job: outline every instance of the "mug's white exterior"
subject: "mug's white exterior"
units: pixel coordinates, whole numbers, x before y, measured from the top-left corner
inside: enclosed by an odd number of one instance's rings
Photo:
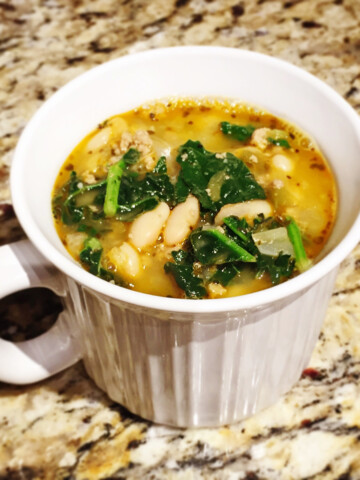
[[[335,277],[336,269],[310,288],[263,308],[211,314],[181,314],[149,310],[131,305],[106,297],[76,283],[69,279],[69,289],[75,305],[79,344],[86,369],[97,385],[114,400],[127,407],[130,411],[155,422],[184,427],[201,426],[218,426],[232,423],[253,414],[276,401],[280,395],[290,389],[306,366],[318,337]],[[74,332],[74,318],[70,324]]]
[[[214,425],[230,422],[254,412],[272,402],[296,381],[315,344],[334,280],[334,269],[359,240],[360,168],[360,122],[354,111],[334,92],[315,78],[283,62],[257,54],[230,49],[190,47],[154,51],[118,59],[93,70],[70,83],[51,98],[28,125],[17,147],[11,177],[11,184],[15,209],[28,235],[45,256],[73,280],[69,280],[77,314],[77,321],[86,367],[97,383],[114,398],[136,413],[160,422],[181,425]],[[82,137],[107,117],[157,98],[180,95],[228,97],[258,105],[294,122],[313,134],[330,161],[337,177],[340,194],[338,221],[325,252],[327,256],[307,272],[283,284],[261,292],[236,298],[199,301],[155,297],[117,287],[88,274],[70,258],[57,236],[52,220],[50,198],[55,177],[65,158]],[[343,168],[345,151],[347,168]]]

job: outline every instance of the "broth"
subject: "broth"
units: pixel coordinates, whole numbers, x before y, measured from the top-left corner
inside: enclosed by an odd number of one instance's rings
[[[149,294],[182,298],[217,298],[240,295],[264,289],[292,277],[310,266],[325,245],[334,224],[337,204],[336,185],[330,168],[312,139],[293,125],[268,113],[246,105],[212,100],[175,99],[168,102],[156,102],[107,119],[77,145],[63,164],[55,183],[53,194],[53,210],[56,229],[68,252],[90,272],[114,283]]]

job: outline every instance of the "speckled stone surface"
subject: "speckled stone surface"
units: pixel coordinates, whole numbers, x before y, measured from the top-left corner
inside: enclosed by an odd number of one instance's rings
[[[360,480],[360,250],[359,246],[342,265],[322,332],[308,368],[294,388],[272,407],[236,425],[219,429],[174,430],[144,422],[109,400],[91,381],[80,364],[42,383],[26,387],[16,387],[0,384],[0,480],[35,479],[91,480],[100,479],[193,479],[230,480],[289,479]],[[231,0],[132,0],[56,1],[15,0],[0,3],[0,245],[24,237],[12,210],[8,183],[9,169],[14,148],[23,128],[39,106],[66,82],[95,65],[124,54],[164,46],[194,44],[222,45],[253,50],[277,56],[304,68],[330,84],[360,113],[360,0],[344,0],[237,1]],[[54,297],[39,290],[32,295],[20,293],[0,303],[0,335],[17,340],[34,336],[53,322],[61,306]]]

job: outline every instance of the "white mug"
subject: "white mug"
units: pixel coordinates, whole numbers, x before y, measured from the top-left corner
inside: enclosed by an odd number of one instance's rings
[[[334,91],[315,77],[283,61],[252,52],[220,47],[177,47],[149,51],[116,59],[93,69],[63,87],[42,106],[26,127],[16,149],[11,172],[11,189],[15,211],[30,240],[5,246],[0,249],[0,297],[21,289],[41,285],[50,288],[63,298],[64,311],[51,329],[40,337],[21,343],[0,340],[0,381],[23,384],[39,381],[61,370],[82,358],[89,376],[113,399],[139,415],[156,422],[178,426],[217,426],[237,421],[273,403],[296,382],[309,359],[317,339],[334,283],[337,267],[356,245],[360,237],[360,120],[351,107]],[[175,96],[227,98],[260,106],[278,116],[294,123],[314,137],[335,173],[339,192],[339,207],[334,230],[321,256],[312,268],[291,280],[263,291],[232,298],[209,300],[163,298],[133,291],[108,283],[88,273],[69,256],[56,233],[51,210],[51,190],[61,165],[78,142],[104,119],[156,99]]]

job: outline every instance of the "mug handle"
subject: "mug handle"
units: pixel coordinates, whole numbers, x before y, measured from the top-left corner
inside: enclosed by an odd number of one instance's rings
[[[76,363],[81,357],[76,341],[68,326],[68,312],[65,305],[65,310],[61,312],[55,324],[45,333],[33,339],[15,343],[0,338],[0,381],[16,384],[27,384],[36,382],[44,379]],[[0,247],[0,299],[10,294],[27,288],[42,287],[48,288],[58,295],[66,297],[65,276],[60,272],[42,256],[29,240],[23,240],[18,242]]]

